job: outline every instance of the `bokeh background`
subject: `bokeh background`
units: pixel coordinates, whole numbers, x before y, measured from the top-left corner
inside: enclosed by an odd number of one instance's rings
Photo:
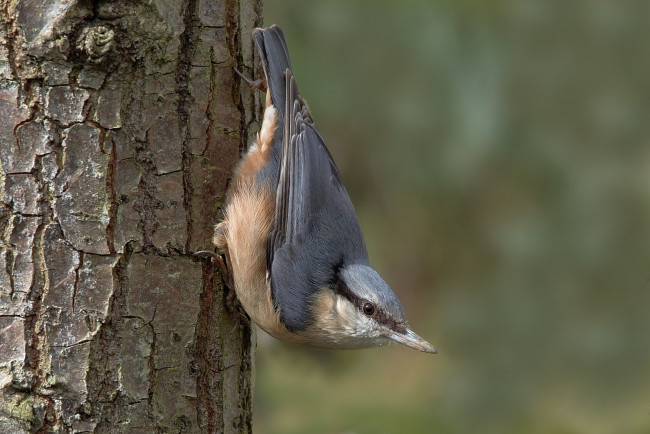
[[[398,346],[363,351],[329,352],[296,348],[260,335],[254,425],[258,433],[650,433],[650,2],[601,0],[425,1],[265,0],[265,25],[279,23],[286,35],[298,84],[334,157],[360,217],[372,261],[403,302],[413,328],[439,348],[439,355],[426,355]]]

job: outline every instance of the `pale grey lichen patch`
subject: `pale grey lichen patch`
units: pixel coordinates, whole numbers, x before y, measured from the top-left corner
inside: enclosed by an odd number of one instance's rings
[[[99,150],[100,129],[88,123],[74,125],[66,131],[66,137],[62,143],[64,151],[63,167],[60,173],[55,177],[55,187],[56,201],[54,209],[56,218],[60,224],[66,239],[71,243],[73,247],[81,251],[98,254],[108,254],[109,250],[106,238],[106,228],[109,218],[109,199],[105,188],[106,184],[107,166],[110,157]]]
[[[13,291],[13,276],[11,276],[10,270],[7,264],[10,264],[13,259],[13,253],[8,253],[8,247],[3,245],[0,243],[0,267],[0,315],[10,315],[14,314],[11,309],[13,304],[11,298]]]
[[[48,118],[58,121],[64,126],[68,126],[76,122],[82,122],[84,118],[83,113],[84,105],[90,94],[84,89],[72,88],[68,86],[56,86],[48,89],[45,96],[45,113]]]
[[[109,300],[113,292],[113,283],[112,270],[118,258],[81,253],[70,247],[58,225],[53,223],[44,229],[42,245],[48,284],[42,303],[49,364],[46,387],[57,389],[60,396],[72,399],[76,402],[82,402],[87,395],[86,366],[89,355],[89,343],[97,332],[109,309]],[[69,419],[68,424],[74,422]]]
[[[18,100],[19,96],[18,85],[14,82],[10,81],[0,82],[0,164],[5,173],[11,172],[16,165],[16,160],[21,161],[26,159],[12,154],[18,152],[16,138],[14,134],[14,127],[29,119],[30,113],[28,107],[19,104]]]
[[[41,194],[39,186],[37,182],[31,174],[10,174],[5,177],[4,189],[5,191],[4,195],[11,198],[11,204],[15,212],[23,214],[34,215],[40,214],[39,200],[41,199]]]
[[[59,139],[57,129],[47,120],[43,120],[39,122],[29,122],[22,125],[17,131],[18,139],[21,149],[27,149],[27,144],[23,141],[30,141],[33,145],[33,152],[37,155],[44,155],[51,152]]]
[[[117,257],[83,254],[82,256],[74,250],[69,248],[56,225],[51,225],[45,230],[45,259],[48,270],[50,285],[43,301],[49,320],[47,324],[48,340],[51,345],[59,347],[67,347],[77,345],[92,338],[105,318],[109,308],[109,300],[113,292],[112,270],[117,261]]]
[[[0,80],[4,81],[13,79],[11,68],[9,61],[9,55],[8,44],[3,34],[0,34]]]
[[[57,308],[61,310],[72,310],[73,296],[77,278],[77,272],[80,262],[80,254],[67,243],[61,231],[60,226],[54,223],[47,226],[43,234],[43,254],[48,277],[49,287],[43,298],[43,305],[47,308]]]
[[[31,307],[28,298],[29,293],[23,290],[27,285],[31,285],[32,274],[32,270],[24,270],[25,266],[20,264],[20,260],[17,268],[15,265],[15,258],[14,253],[10,252],[5,248],[0,248],[0,262],[3,266],[0,270],[0,315],[11,316],[19,316],[24,317],[29,311]],[[17,279],[12,273],[15,268],[19,270],[23,269]],[[16,291],[15,287],[19,288]]]
[[[22,123],[15,129],[15,139],[8,149],[2,152],[2,164],[3,168],[6,173],[25,173],[29,172],[33,169],[37,155],[43,155],[52,151],[54,145],[58,139],[56,130],[49,121],[45,120],[39,121],[30,121]]]
[[[3,336],[0,340],[0,389],[12,381],[10,373],[12,363],[23,360],[25,356],[25,322],[24,318],[16,317],[0,317],[0,336]]]
[[[13,294],[28,294],[32,285],[34,277],[34,264],[32,258],[32,251],[34,247],[34,237],[37,228],[40,224],[42,219],[38,217],[25,217],[21,215],[15,215],[11,218],[10,227],[9,243],[13,260],[10,264],[11,266],[9,270],[12,280],[12,288]]]
[[[75,311],[83,313],[84,319],[87,323],[88,333],[93,334],[97,332],[100,323],[104,321],[108,311],[110,298],[113,292],[113,268],[117,261],[117,257],[88,254],[84,254],[84,258],[82,266],[78,270],[78,277],[76,294]],[[111,283],[107,288],[107,282]]]
[[[18,21],[25,36],[27,45],[33,49],[38,47],[49,41],[52,37],[54,30],[65,17],[69,10],[76,5],[77,0],[42,0],[34,2],[16,2],[18,7]]]
[[[57,389],[58,399],[63,400],[70,399],[76,402],[82,402],[87,395],[86,370],[86,366],[89,354],[90,342],[83,342],[73,346],[51,346],[50,350],[51,364],[51,378],[49,386]],[[72,412],[65,412],[66,416],[70,418],[74,416]],[[69,419],[65,421],[70,424],[73,419]]]

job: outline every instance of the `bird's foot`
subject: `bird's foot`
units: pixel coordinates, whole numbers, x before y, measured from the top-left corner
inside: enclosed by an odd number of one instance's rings
[[[267,81],[265,78],[261,78],[257,80],[252,80],[245,76],[240,72],[237,68],[233,67],[234,70],[241,78],[244,81],[250,86],[257,89],[261,90],[262,92],[266,92],[268,88]]]
[[[232,270],[228,268],[227,263],[223,256],[215,252],[202,250],[195,253],[197,256],[210,257],[212,262],[218,266],[223,282],[226,295],[224,302],[225,307],[229,314],[237,321],[235,327],[239,325],[242,319],[245,324],[249,325],[250,321],[247,315],[237,300]]]

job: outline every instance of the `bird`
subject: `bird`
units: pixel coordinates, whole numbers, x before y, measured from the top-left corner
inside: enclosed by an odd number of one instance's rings
[[[250,319],[271,336],[289,343],[324,349],[349,349],[373,347],[396,342],[426,353],[437,353],[436,349],[410,329],[400,302],[389,286],[370,264],[364,238],[358,218],[333,159],[313,121],[310,110],[299,92],[292,70],[286,41],[282,31],[276,24],[266,28],[255,28],[252,36],[263,67],[264,77],[254,82],[235,69],[245,82],[266,92],[264,113],[260,130],[236,168],[227,192],[223,220],[215,227],[214,242],[218,250],[224,254],[226,269],[238,300]]]

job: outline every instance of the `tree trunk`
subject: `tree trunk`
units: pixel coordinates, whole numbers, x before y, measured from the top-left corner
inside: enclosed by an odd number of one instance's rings
[[[223,284],[211,263],[196,259],[191,252],[212,247],[211,237],[231,171],[248,141],[260,112],[259,98],[233,75],[233,65],[252,75],[253,51],[251,29],[260,24],[261,0],[38,0],[0,0],[0,432],[251,432],[254,337],[249,326],[234,320],[223,308]]]

